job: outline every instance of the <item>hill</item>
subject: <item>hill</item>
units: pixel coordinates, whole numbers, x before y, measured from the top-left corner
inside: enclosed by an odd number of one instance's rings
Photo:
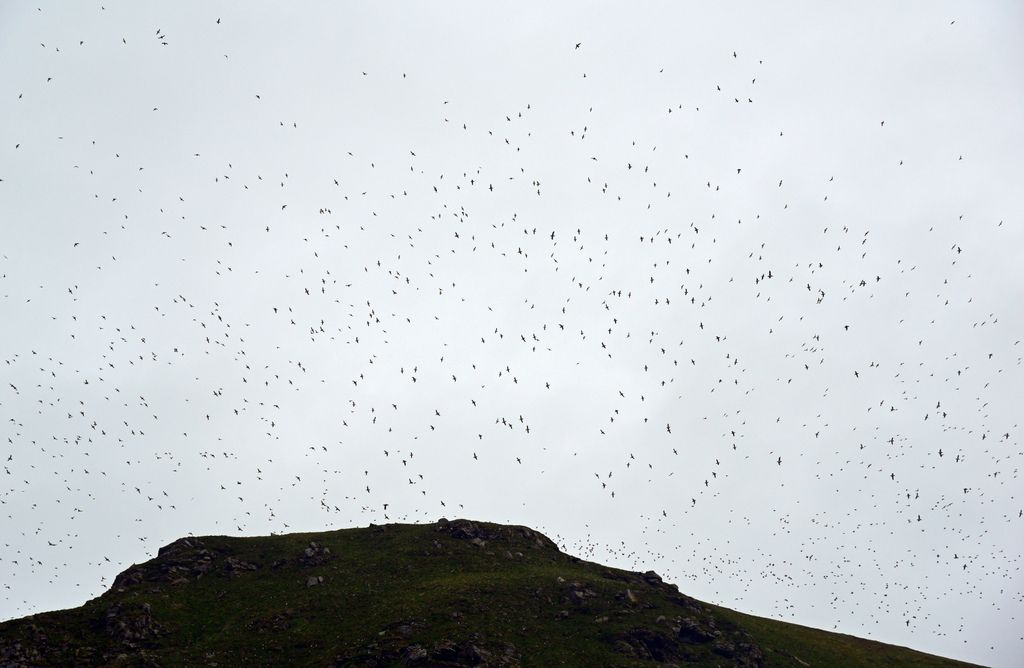
[[[0,666],[326,666],[349,667],[410,666],[741,666],[886,666],[929,667],[970,665],[899,647],[743,614],[690,598],[652,572],[638,573],[610,568],[565,554],[545,535],[525,527],[443,519],[427,526],[394,524],[321,533],[248,538],[222,537],[182,538],[160,549],[157,557],[120,573],[109,591],[78,608],[40,614],[0,624]]]

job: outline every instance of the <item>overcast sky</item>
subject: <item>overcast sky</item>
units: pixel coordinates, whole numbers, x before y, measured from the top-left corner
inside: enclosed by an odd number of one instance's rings
[[[750,612],[993,665],[1020,665],[1024,654],[1022,435],[1024,98],[1021,6],[1014,2],[672,3],[516,3],[510,5],[99,2],[5,3],[0,9],[0,460],[0,618],[77,605],[105,590],[117,573],[183,534],[259,535],[462,517],[538,527],[573,554],[626,569],[654,569],[694,597]]]

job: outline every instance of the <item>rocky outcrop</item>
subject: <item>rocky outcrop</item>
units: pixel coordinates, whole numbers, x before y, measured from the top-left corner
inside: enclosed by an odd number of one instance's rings
[[[699,656],[698,647],[710,643],[712,652],[728,661],[721,664],[742,668],[761,668],[764,664],[764,655],[761,649],[741,632],[725,633],[713,628],[703,628],[693,619],[667,621],[656,628],[636,627],[615,637],[615,650],[631,658],[655,661],[659,663],[685,663],[695,661]]]
[[[299,557],[299,561],[303,566],[310,567],[321,565],[329,561],[332,557],[330,549],[315,542],[311,541],[308,546],[304,549],[303,554]]]
[[[506,643],[491,645],[476,641],[459,642],[443,640],[432,645],[416,644],[409,645],[396,650],[384,651],[373,645],[368,646],[365,652],[351,657],[339,657],[332,665],[336,668],[383,668],[387,666],[400,666],[412,668],[461,668],[466,667],[489,668],[517,668],[522,665],[519,651],[513,645]]]
[[[106,634],[127,649],[137,649],[142,642],[161,636],[162,628],[153,618],[150,604],[134,604],[114,605],[108,608],[103,619],[104,630]]]
[[[145,582],[167,582],[175,584],[181,584],[203,576],[215,569],[217,554],[206,548],[200,539],[190,538],[181,538],[158,550],[158,559],[156,564],[134,565],[118,575],[114,581],[113,586],[116,591],[123,591],[128,587]]]
[[[212,572],[219,570],[231,577],[235,577],[258,570],[260,566],[226,553],[208,548],[199,538],[181,538],[159,549],[157,560],[141,565],[133,565],[115,578],[113,586],[116,591],[123,592],[126,588],[146,582],[159,583],[183,584],[197,579]]]
[[[464,519],[449,520],[442,518],[435,523],[435,531],[445,533],[458,540],[466,540],[480,547],[484,546],[489,542],[502,542],[506,547],[513,546],[520,548],[543,549],[559,552],[557,545],[543,534],[524,526],[488,526]]]

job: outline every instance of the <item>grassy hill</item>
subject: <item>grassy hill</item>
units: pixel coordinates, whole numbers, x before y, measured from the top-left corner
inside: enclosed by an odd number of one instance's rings
[[[609,568],[561,553],[550,539],[528,528],[458,520],[426,525],[388,525],[321,533],[250,538],[212,537],[180,539],[162,548],[156,558],[122,572],[108,592],[76,609],[45,613],[0,624],[0,666],[382,666],[771,666],[897,666],[918,667],[970,665],[903,648],[743,614],[690,599],[652,572],[638,573]]]

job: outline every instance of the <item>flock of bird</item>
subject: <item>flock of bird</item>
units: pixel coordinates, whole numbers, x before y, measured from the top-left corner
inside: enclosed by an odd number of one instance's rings
[[[1005,274],[1008,248],[1022,237],[1011,216],[975,215],[956,180],[970,162],[969,150],[939,145],[934,160],[905,139],[908,124],[857,116],[854,143],[877,154],[820,165],[800,116],[780,127],[779,74],[769,57],[729,46],[707,56],[711,75],[679,74],[676,60],[618,73],[591,52],[593,38],[563,40],[545,65],[551,82],[440,86],[408,52],[374,62],[330,61],[347,78],[336,88],[308,88],[301,56],[280,53],[284,66],[251,48],[240,17],[206,16],[201,27],[119,29],[102,15],[47,39],[54,22],[43,10],[23,19],[24,76],[0,81],[7,140],[0,150],[0,361],[3,471],[0,475],[0,613],[8,617],[76,603],[103,590],[118,571],[184,533],[260,534],[461,516],[533,525],[584,558],[659,572],[693,595],[752,612],[920,646],[960,647],[985,630],[975,620],[1019,614],[1024,503],[1019,497],[1020,436],[1014,393],[1021,385],[1020,321]],[[965,202],[963,210],[934,209],[909,196],[924,182],[942,205]],[[639,93],[610,97],[607,89],[642,75]]]

